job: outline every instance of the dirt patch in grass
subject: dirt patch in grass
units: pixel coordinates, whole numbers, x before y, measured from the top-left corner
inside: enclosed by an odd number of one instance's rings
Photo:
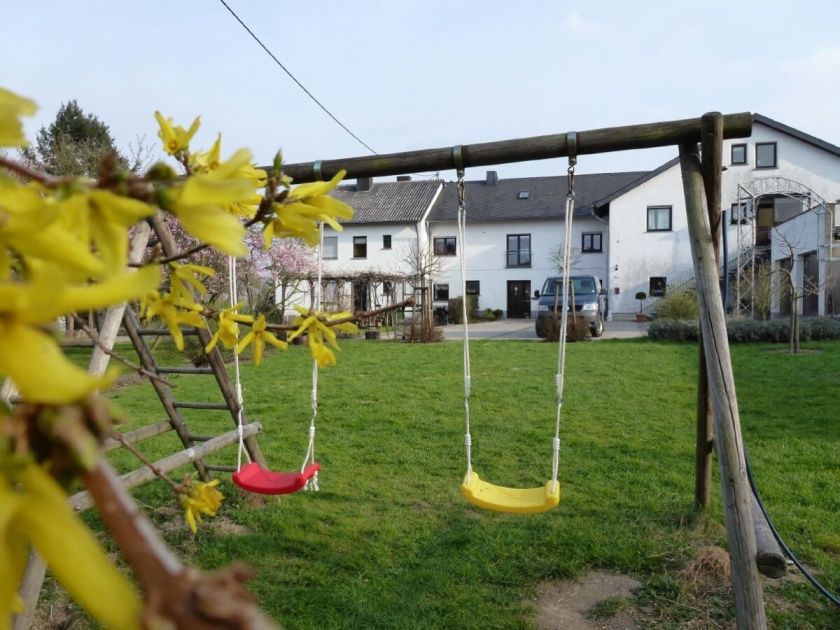
[[[536,604],[536,626],[542,630],[589,629],[632,630],[640,627],[634,622],[632,612],[622,605],[621,600],[630,598],[634,590],[640,587],[640,583],[629,576],[603,571],[592,571],[576,580],[557,580],[546,582],[540,585]],[[598,619],[588,619],[587,614],[596,609]]]

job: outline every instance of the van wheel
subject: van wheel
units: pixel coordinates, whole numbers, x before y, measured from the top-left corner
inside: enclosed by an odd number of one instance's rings
[[[597,338],[602,336],[604,331],[604,325],[603,318],[599,317],[594,328],[591,331],[592,337]]]

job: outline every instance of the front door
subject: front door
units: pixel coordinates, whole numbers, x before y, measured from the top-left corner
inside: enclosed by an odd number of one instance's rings
[[[355,281],[352,283],[353,303],[354,312],[365,311],[369,310],[369,284],[364,281]]]
[[[530,296],[531,286],[530,281],[507,281],[507,318],[531,318],[531,301]]]

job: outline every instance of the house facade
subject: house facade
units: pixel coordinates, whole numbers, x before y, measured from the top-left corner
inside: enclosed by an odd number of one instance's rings
[[[482,179],[465,182],[467,216],[466,243],[460,242],[457,225],[457,185],[436,180],[416,181],[404,176],[393,182],[360,181],[336,189],[335,196],[355,208],[354,219],[343,224],[344,232],[325,231],[324,269],[334,286],[327,289],[328,306],[365,310],[415,294],[419,284],[431,284],[430,295],[420,295],[440,311],[461,292],[459,254],[466,253],[467,293],[477,295],[480,309],[500,310],[509,318],[532,318],[533,295],[550,275],[558,275],[558,248],[562,243],[567,180],[566,176],[502,179],[489,170]],[[798,301],[796,307],[806,315],[836,314],[840,309],[840,227],[833,203],[840,198],[840,148],[756,113],[751,138],[724,141],[722,207],[725,212],[722,266],[729,308],[749,309],[759,291],[752,270],[766,263],[778,279],[788,269],[801,285],[819,289]],[[607,292],[607,319],[631,317],[642,305],[649,309],[669,291],[692,282],[693,272],[680,167],[676,158],[651,171],[576,175],[576,201],[573,232],[572,273],[597,276]],[[778,317],[792,307],[776,282],[769,311]],[[635,295],[641,291],[648,297],[641,306]]]

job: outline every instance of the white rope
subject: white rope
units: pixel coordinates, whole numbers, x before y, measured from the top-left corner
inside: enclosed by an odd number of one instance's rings
[[[301,467],[301,474],[309,463],[315,463],[315,445],[316,423],[318,408],[318,382],[319,370],[317,361],[313,358],[312,373],[311,400],[311,415],[308,448]],[[317,254],[318,263],[317,278],[314,295],[314,309],[319,312],[322,307],[323,247],[324,231],[323,222],[319,226],[320,235]],[[319,491],[318,478],[318,471],[306,483],[304,490]]]
[[[467,304],[466,281],[466,211],[464,174],[463,170],[458,170],[458,226],[460,245],[459,258],[461,274],[461,293],[463,334],[464,338],[463,347],[464,410],[465,418],[465,435],[464,440],[467,462],[467,479],[472,473],[471,449],[472,443],[470,421],[471,373],[469,342],[468,311]]]
[[[560,428],[563,403],[563,397],[569,300],[570,276],[573,217],[575,205],[574,176],[574,160],[570,156],[570,165],[568,171],[568,185],[565,209],[564,234],[562,300],[562,310],[558,344],[558,359],[556,377],[556,414],[555,433],[552,443],[552,479],[555,489],[557,485],[559,466]],[[555,293],[557,288],[555,282]]]
[[[244,399],[240,373],[240,367],[238,355],[234,349],[234,379],[237,402],[236,413],[238,444],[237,457],[237,471],[241,470],[243,451],[245,454],[250,464],[251,458],[245,447],[244,441],[243,420]],[[236,268],[236,259],[229,255],[228,262],[228,268],[229,290],[231,306],[235,306],[238,302],[238,292]]]

